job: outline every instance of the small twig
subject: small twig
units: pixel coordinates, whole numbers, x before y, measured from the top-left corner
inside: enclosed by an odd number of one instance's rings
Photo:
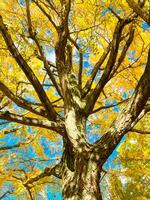
[[[120,21],[121,19],[119,15],[110,7],[108,7],[108,8],[115,17]]]

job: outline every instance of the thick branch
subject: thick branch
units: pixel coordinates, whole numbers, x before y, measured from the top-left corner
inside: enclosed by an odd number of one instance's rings
[[[0,112],[0,119],[2,119],[12,122],[16,122],[21,124],[26,125],[32,126],[45,128],[51,130],[58,132],[61,136],[63,131],[63,127],[62,125],[52,121],[45,120],[33,118],[21,116],[21,115],[14,114],[7,111],[5,112]]]
[[[72,70],[72,46],[68,44],[66,47],[66,65],[67,65],[69,69],[68,68],[68,72],[71,72]]]
[[[70,106],[71,100],[71,93],[68,87],[67,87],[71,66],[68,66],[67,63],[66,51],[67,49],[67,40],[69,39],[69,35],[68,20],[71,5],[71,1],[69,0],[67,1],[61,1],[62,13],[62,19],[61,23],[59,27],[58,36],[58,42],[57,42],[55,47],[56,59],[56,65],[58,70],[58,74],[60,81],[64,100],[64,105],[65,109]]]
[[[120,141],[125,134],[133,128],[138,121],[142,118],[144,114],[150,110],[149,106],[146,106],[146,104],[150,95],[149,93],[150,89],[150,50],[149,50],[147,63],[146,66],[145,70],[135,90],[135,91],[126,107],[124,108],[118,116],[116,120],[112,125],[108,131],[102,136],[100,140],[95,143],[95,146],[94,151],[101,165],[105,164],[104,163],[113,151]]]

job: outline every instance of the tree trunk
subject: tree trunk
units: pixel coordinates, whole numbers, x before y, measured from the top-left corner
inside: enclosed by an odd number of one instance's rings
[[[63,167],[62,184],[63,200],[102,200],[102,198],[100,190],[100,171],[97,164],[90,158],[90,159],[83,158],[81,157],[83,156],[79,155],[74,157],[76,157],[74,164],[74,170],[70,170],[66,164],[64,168]]]

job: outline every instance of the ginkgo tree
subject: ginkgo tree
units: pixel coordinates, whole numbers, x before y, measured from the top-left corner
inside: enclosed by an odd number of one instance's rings
[[[12,193],[17,195],[26,194],[23,199],[37,199],[36,192],[41,191],[42,185],[54,183],[55,177],[62,180],[62,193],[63,199],[70,199],[97,200],[103,198],[100,182],[104,164],[124,136],[130,132],[149,134],[149,132],[139,128],[138,123],[145,118],[150,109],[149,99],[150,95],[150,59],[148,29],[143,28],[149,24],[148,14],[149,4],[148,0],[131,1],[97,0],[15,0],[2,0],[0,4],[0,42],[0,100],[1,104],[0,113],[1,125],[4,129],[1,134],[1,139],[12,137],[17,138],[17,143],[9,145],[1,144],[0,148],[3,160],[0,170],[1,176],[1,187],[11,183],[14,189],[13,191],[6,191],[3,196]],[[19,168],[20,159],[19,148],[23,153],[28,146],[40,157],[44,160],[45,146],[38,143],[43,136],[48,141],[57,142],[61,138],[63,142],[62,154],[55,164],[48,164],[44,169],[40,167],[40,163],[35,169],[29,162],[23,168]],[[7,167],[13,160],[17,160],[18,168],[13,163],[8,171]],[[99,139],[94,142],[94,134],[99,135]]]

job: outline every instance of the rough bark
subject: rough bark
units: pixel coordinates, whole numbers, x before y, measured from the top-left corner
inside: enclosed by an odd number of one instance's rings
[[[97,163],[90,157],[91,158],[86,158],[86,156],[82,156],[81,154],[75,154],[74,157],[74,162],[71,162],[72,157],[67,158],[67,162],[64,162],[63,168],[62,179],[62,186],[63,200],[102,200],[102,198],[100,190],[100,170]],[[68,165],[68,164],[72,163],[72,167]]]

